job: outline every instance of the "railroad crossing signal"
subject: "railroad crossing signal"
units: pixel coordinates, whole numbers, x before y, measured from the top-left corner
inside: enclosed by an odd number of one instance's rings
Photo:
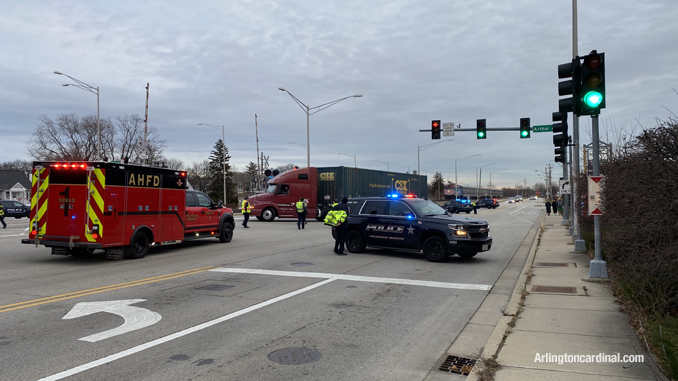
[[[530,118],[521,118],[520,121],[520,138],[522,139],[526,138],[530,138]]]
[[[441,121],[439,120],[433,120],[431,123],[431,135],[432,139],[440,139],[441,137]]]
[[[478,119],[477,121],[477,125],[476,129],[477,139],[486,139],[486,119]]]

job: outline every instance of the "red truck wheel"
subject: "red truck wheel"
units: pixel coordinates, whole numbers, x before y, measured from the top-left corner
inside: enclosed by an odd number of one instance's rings
[[[132,240],[131,245],[125,247],[124,258],[133,259],[140,259],[146,256],[149,250],[150,245],[149,239],[146,233],[142,232],[137,232]]]

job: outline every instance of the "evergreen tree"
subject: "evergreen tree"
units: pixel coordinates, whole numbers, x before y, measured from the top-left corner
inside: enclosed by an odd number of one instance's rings
[[[224,170],[226,174],[226,192],[227,200],[224,201],[225,204],[230,204],[237,203],[237,196],[233,184],[233,174],[229,162],[231,158],[228,153],[228,149],[223,142],[220,138],[215,144],[214,148],[209,157],[209,183],[207,187],[207,195],[214,200],[223,200],[224,196],[223,184],[224,184],[223,178]]]
[[[444,179],[442,173],[436,172],[429,187],[428,191],[432,198],[439,199],[443,198],[442,194],[444,189]]]

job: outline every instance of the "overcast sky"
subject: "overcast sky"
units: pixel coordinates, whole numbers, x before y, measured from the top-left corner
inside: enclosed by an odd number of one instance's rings
[[[533,125],[551,124],[551,113],[558,110],[557,66],[572,59],[572,1],[437,0],[247,1],[6,1],[0,14],[0,162],[18,159],[31,160],[26,145],[43,115],[54,119],[59,113],[96,114],[96,96],[76,88],[60,86],[69,79],[52,73],[56,70],[100,88],[101,119],[130,114],[145,115],[146,83],[150,83],[149,122],[167,142],[163,154],[189,163],[206,159],[222,132],[198,123],[225,125],[226,143],[235,166],[241,170],[256,160],[255,113],[258,121],[259,150],[269,157],[271,167],[291,163],[306,167],[306,114],[280,86],[311,107],[356,94],[364,97],[347,99],[310,117],[311,166],[354,166],[354,154],[359,167],[403,172],[417,170],[419,152],[421,173],[430,177],[437,171],[454,182],[455,160],[476,154],[482,155],[457,162],[460,185],[475,184],[476,167],[483,166],[484,187],[492,170],[493,185],[512,187],[525,179],[529,185],[541,180],[535,174],[551,163],[562,174],[561,166],[553,161],[552,133],[532,133],[531,139],[520,139],[518,131],[489,131],[487,140],[477,140],[474,132],[457,132],[452,141],[419,150],[433,141],[428,132],[432,118],[475,129],[476,119],[486,118],[488,127],[518,127],[520,117],[530,117]],[[584,0],[578,2],[579,55],[595,50],[606,53],[607,106],[600,117],[601,137],[620,131],[654,127],[678,108],[678,0]],[[582,143],[590,142],[590,118],[580,118]]]

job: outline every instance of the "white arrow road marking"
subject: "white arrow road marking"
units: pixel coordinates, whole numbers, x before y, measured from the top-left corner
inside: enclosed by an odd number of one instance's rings
[[[131,300],[105,301],[103,302],[84,302],[76,304],[62,319],[72,319],[100,312],[106,312],[118,315],[124,318],[125,322],[119,327],[106,331],[78,339],[82,341],[95,342],[132,331],[147,327],[156,323],[162,319],[161,315],[157,313],[144,308],[136,307],[129,305],[145,301],[145,299],[133,299]]]

